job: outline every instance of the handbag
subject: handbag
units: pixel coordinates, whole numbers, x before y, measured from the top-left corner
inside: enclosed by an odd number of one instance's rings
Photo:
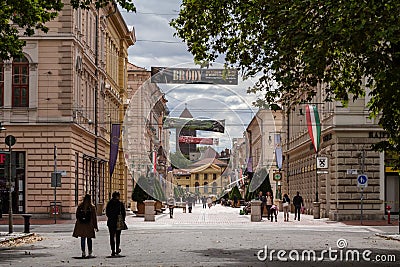
[[[117,221],[117,225],[116,229],[119,230],[127,230],[128,228],[125,222],[121,211],[121,206],[120,208],[120,214],[118,214]]]

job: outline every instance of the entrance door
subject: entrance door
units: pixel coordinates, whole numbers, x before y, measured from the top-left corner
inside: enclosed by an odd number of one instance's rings
[[[25,213],[25,152],[17,151],[12,151],[12,158],[11,162],[12,166],[12,205],[13,213]],[[1,203],[0,207],[2,213],[8,213],[9,209],[9,189],[8,185],[9,177],[9,167],[8,162],[0,162],[0,197]]]
[[[391,206],[391,213],[394,214],[398,214],[399,210],[399,201],[400,181],[400,177],[394,173],[390,173],[386,175],[385,188],[385,199],[386,203],[385,208],[385,214],[387,213],[386,206],[389,205]]]

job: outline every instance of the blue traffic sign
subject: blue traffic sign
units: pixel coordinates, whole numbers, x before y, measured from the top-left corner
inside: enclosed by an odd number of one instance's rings
[[[357,181],[358,186],[366,187],[368,184],[368,179],[367,175],[363,174],[359,175],[358,174]]]

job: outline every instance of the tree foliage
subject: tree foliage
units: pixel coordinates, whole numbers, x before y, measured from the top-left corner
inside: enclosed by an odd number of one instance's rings
[[[338,100],[345,102],[365,96],[365,87],[370,88],[371,99],[369,104],[370,116],[379,116],[379,124],[391,135],[387,141],[379,143],[375,148],[398,153],[400,144],[400,15],[400,2],[390,0],[368,1],[346,0],[329,1],[307,0],[253,0],[249,1],[231,0],[183,0],[179,16],[170,23],[177,31],[177,35],[187,43],[189,50],[199,62],[214,62],[218,57],[222,57],[228,67],[238,67],[245,78],[257,75],[261,75],[255,87],[248,92],[266,91],[259,103],[275,103],[278,99],[283,105],[290,107],[302,101],[310,101],[316,93],[315,89],[318,84],[325,84],[325,101]]]
[[[33,36],[37,30],[47,33],[49,29],[46,25],[46,23],[56,18],[64,6],[63,0],[40,1],[34,0],[0,0],[0,60],[7,60],[14,57],[18,57],[22,56],[22,50],[26,43],[25,41],[21,39],[21,36]],[[97,8],[112,4],[115,1],[107,0],[71,0],[71,5],[75,8],[88,8],[92,3]],[[117,3],[123,8],[129,11],[135,11],[135,7],[132,0],[116,0]]]

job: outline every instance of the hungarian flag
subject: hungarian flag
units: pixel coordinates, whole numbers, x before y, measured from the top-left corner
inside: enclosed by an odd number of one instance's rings
[[[306,108],[306,116],[308,131],[310,137],[314,147],[315,152],[318,152],[320,146],[321,126],[318,111],[316,106],[311,105],[307,105]]]

